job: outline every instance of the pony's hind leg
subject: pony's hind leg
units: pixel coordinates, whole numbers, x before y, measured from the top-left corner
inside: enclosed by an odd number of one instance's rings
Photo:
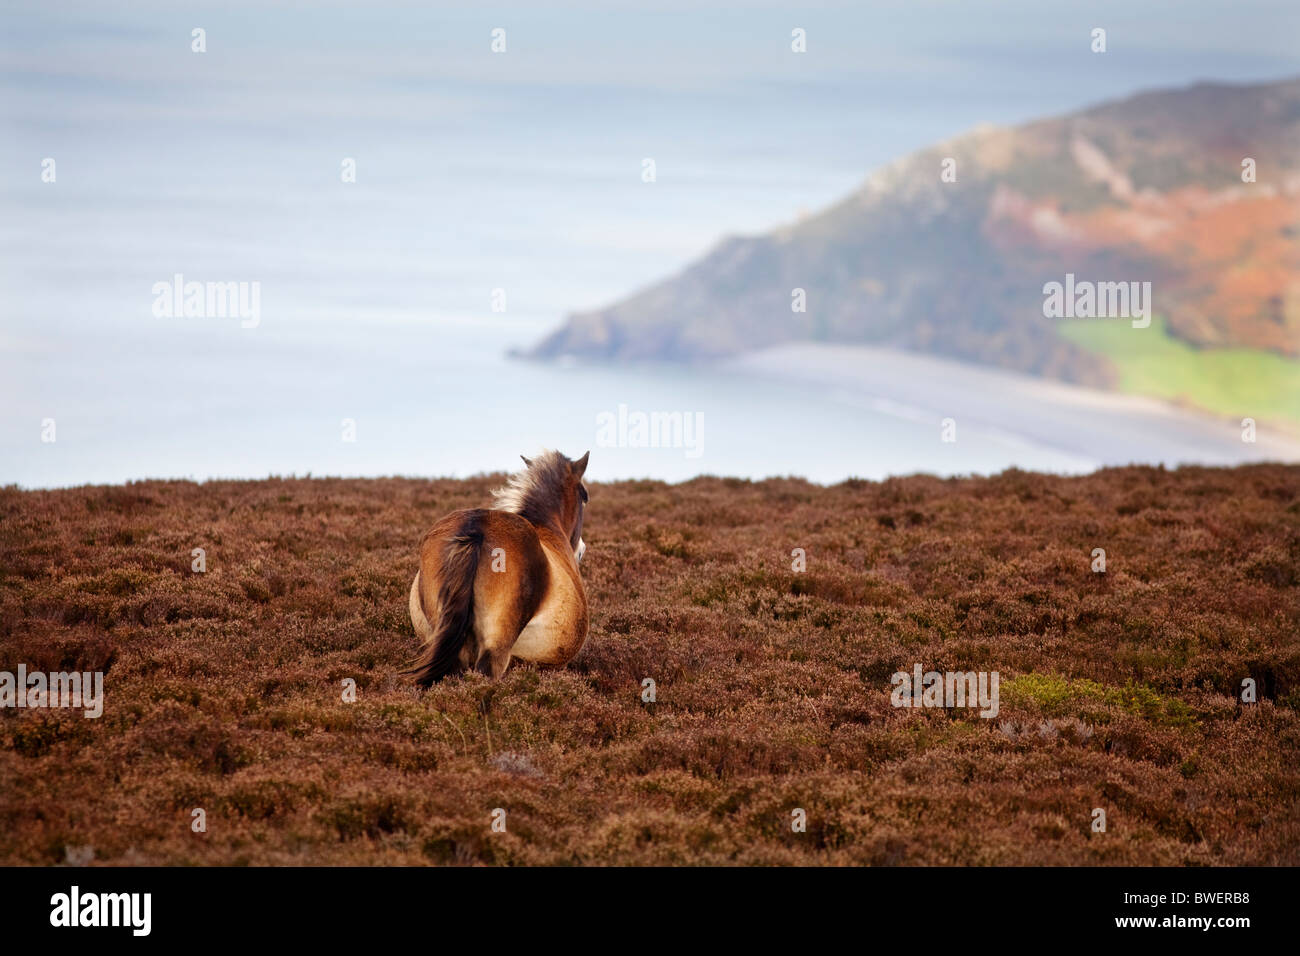
[[[423,646],[434,639],[434,630],[424,612],[420,596],[420,573],[417,572],[411,588],[409,600],[409,611],[413,627]]]
[[[511,658],[511,649],[523,625],[514,601],[499,603],[487,608],[480,608],[475,618],[476,658],[473,664],[475,670],[494,679],[500,678],[508,668]]]
[[[521,631],[536,611],[540,592],[545,586],[546,567],[539,547],[516,542],[494,568],[490,547],[485,547],[475,583],[474,604],[475,609],[473,636],[474,654],[471,666],[476,670],[495,679],[503,675],[510,663],[512,649]]]

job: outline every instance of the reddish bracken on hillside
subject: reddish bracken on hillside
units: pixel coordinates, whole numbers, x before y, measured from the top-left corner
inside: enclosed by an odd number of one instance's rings
[[[423,693],[398,673],[417,651],[405,605],[421,533],[446,510],[484,504],[498,479],[155,482],[49,491],[0,490],[0,670],[106,670],[103,717],[58,710],[0,709],[0,862],[234,863],[1297,864],[1300,852],[1300,467],[1254,466],[1232,470],[1127,468],[1071,479],[1011,471],[989,479],[911,478],[820,487],[797,480],[593,484],[585,534],[592,630],[583,654],[562,671],[513,667],[500,682],[452,678]],[[999,716],[985,720],[969,709],[901,709],[890,705],[891,674],[914,668],[1000,673]],[[1241,701],[1244,680],[1254,681],[1257,702]],[[1096,548],[1106,550],[1106,572],[1093,572]],[[505,832],[492,832],[494,810],[505,810]]]

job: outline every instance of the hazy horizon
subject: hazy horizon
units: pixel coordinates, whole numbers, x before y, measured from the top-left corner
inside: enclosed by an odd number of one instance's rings
[[[1300,9],[1268,3],[997,4],[996,8],[896,2],[790,10],[780,5],[570,4],[546,12],[519,5],[472,12],[407,4],[301,10],[290,4],[4,6],[0,36],[0,241],[2,245],[0,482],[42,486],[161,477],[260,477],[273,472],[460,475],[511,469],[517,454],[548,444],[576,453],[595,445],[595,415],[622,405],[700,413],[718,425],[703,456],[593,453],[592,479],[712,474],[838,476],[902,473],[941,467],[882,412],[830,407],[812,390],[739,383],[704,371],[571,369],[505,362],[504,350],[533,343],[570,313],[603,305],[680,269],[728,234],[761,232],[841,199],[881,164],[984,123],[1010,125],[1153,89],[1203,82],[1260,82],[1300,74]],[[153,286],[178,274],[200,281],[260,283],[260,322],[155,317]],[[1071,470],[1057,448],[971,449],[953,473],[1018,466]],[[1087,32],[1105,25],[1111,47],[1104,58],[1088,54]],[[808,54],[789,55],[791,28],[807,29]],[[341,448],[341,420],[356,420],[358,441]],[[656,159],[657,182],[641,183],[642,158]],[[506,29],[507,53],[490,52],[495,27]],[[191,52],[192,28],[206,30],[206,53]],[[56,182],[41,181],[43,159],[57,161]],[[57,422],[57,442],[41,442],[44,420]],[[341,182],[341,163],[355,159],[356,182]],[[493,312],[493,290],[505,290],[507,311]]]

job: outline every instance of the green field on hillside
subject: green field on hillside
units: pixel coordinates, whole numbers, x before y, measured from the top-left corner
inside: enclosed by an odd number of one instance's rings
[[[1136,329],[1126,320],[1067,319],[1059,324],[1062,336],[1082,348],[1103,355],[1114,363],[1119,375],[1119,386],[1123,391],[1183,402],[1219,415],[1248,417],[1300,427],[1300,362],[1253,348],[1198,349],[1171,337],[1162,318],[1156,316],[1148,329]]]

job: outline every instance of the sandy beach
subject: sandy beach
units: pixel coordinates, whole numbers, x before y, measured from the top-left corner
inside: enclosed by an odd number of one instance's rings
[[[757,351],[725,362],[728,371],[821,390],[829,401],[861,406],[873,412],[916,422],[932,422],[937,432],[944,418],[955,420],[958,444],[969,434],[1048,447],[1078,461],[1081,468],[1141,463],[1174,466],[1184,463],[1227,465],[1257,461],[1300,462],[1300,441],[1259,421],[1254,442],[1243,441],[1241,422],[1218,419],[1157,400],[1096,390],[897,350],[800,342]]]

